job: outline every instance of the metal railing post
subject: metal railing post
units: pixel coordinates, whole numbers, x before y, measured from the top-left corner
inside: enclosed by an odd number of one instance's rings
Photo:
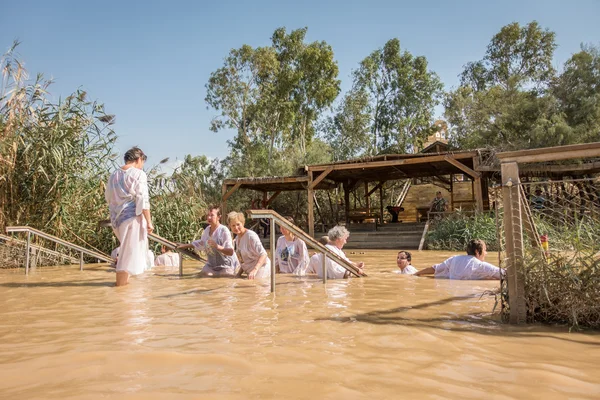
[[[182,277],[183,275],[183,255],[181,254],[179,254],[179,276]]]
[[[271,292],[273,293],[275,290],[275,274],[276,270],[275,265],[275,254],[276,250],[275,245],[275,220],[272,216],[270,219],[270,239],[271,261]]]
[[[82,252],[80,252],[80,271],[83,271],[84,257],[84,253]]]
[[[327,282],[327,266],[326,268],[327,260],[327,255],[324,253],[322,253],[322,259],[323,277],[323,283],[326,284]]]
[[[28,275],[29,271],[30,251],[31,236],[31,232],[29,231],[27,231],[26,249],[25,264],[26,275]]]

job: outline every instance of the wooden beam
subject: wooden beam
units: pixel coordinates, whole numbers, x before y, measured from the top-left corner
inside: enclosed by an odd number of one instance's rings
[[[379,182],[374,188],[369,191],[367,195],[369,196],[375,192],[377,190],[381,188],[386,181],[381,181],[383,182]]]
[[[332,171],[333,171],[333,167],[330,167],[325,170],[313,181],[309,184],[309,188],[312,190],[313,189]]]
[[[223,195],[222,201],[225,202],[242,184],[241,182],[238,182],[228,191]],[[225,188],[229,185],[224,184],[223,187]]]
[[[600,162],[587,162],[589,163],[577,164],[547,165],[542,166],[536,165],[530,165],[520,166],[520,173],[529,172],[554,172],[558,173],[565,172],[576,172],[591,171],[600,169]],[[476,168],[477,171],[486,172],[499,172],[501,168],[490,166],[480,166]]]
[[[359,169],[368,169],[388,166],[422,164],[427,164],[433,162],[439,162],[445,160],[446,155],[436,155],[434,156],[427,156],[403,159],[382,161],[363,162],[339,164],[332,164],[307,166],[308,170],[316,172],[325,170],[330,167],[333,167],[333,171]],[[453,154],[453,159],[471,159],[476,153],[474,152]]]
[[[504,219],[505,247],[507,258],[507,276],[509,303],[510,312],[509,315],[509,322],[515,324],[526,322],[526,313],[524,291],[524,264],[523,237],[521,207],[519,188],[519,175],[518,164],[515,162],[502,163],[502,181],[503,185],[502,190],[504,209]]]
[[[366,207],[370,214],[370,200],[368,188],[368,183],[366,180],[364,183],[365,201]]]
[[[600,142],[595,142],[593,143],[572,145],[543,148],[509,152],[502,152],[495,155],[503,162],[515,162],[519,163],[553,161],[576,158],[600,157]]]
[[[270,205],[275,198],[282,192],[280,191],[276,191],[266,202],[266,203],[265,207]]]
[[[452,157],[446,154],[445,159],[445,160],[459,169],[466,173],[470,176],[474,178],[478,178],[482,175],[480,173],[475,171],[458,161]]]

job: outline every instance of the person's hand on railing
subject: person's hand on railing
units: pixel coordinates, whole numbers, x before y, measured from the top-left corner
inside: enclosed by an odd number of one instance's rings
[[[154,231],[154,227],[152,223],[148,223],[147,228],[147,233],[150,234]]]

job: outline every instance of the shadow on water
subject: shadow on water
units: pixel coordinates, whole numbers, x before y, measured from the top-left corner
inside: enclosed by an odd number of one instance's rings
[[[399,325],[411,327],[437,329],[448,331],[467,332],[488,335],[530,338],[534,337],[555,339],[582,344],[600,346],[600,343],[554,336],[547,331],[554,327],[537,325],[508,325],[496,320],[488,319],[479,314],[452,315],[447,317],[418,318],[397,315],[410,310],[426,309],[457,301],[472,299],[481,295],[473,296],[455,296],[440,300],[409,306],[405,306],[389,309],[356,314],[351,316],[322,318],[315,319],[315,321],[330,321],[346,323],[362,322],[377,325]],[[587,334],[597,335],[599,332],[583,332]],[[568,329],[568,327],[562,327],[558,326],[557,329]]]
[[[158,296],[155,298],[172,298],[180,296],[188,295],[193,294],[203,294],[212,292],[219,289],[220,288],[214,288],[212,289],[195,289],[182,292]]]

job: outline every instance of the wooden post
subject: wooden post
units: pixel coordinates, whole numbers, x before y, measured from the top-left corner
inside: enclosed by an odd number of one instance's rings
[[[381,182],[379,186],[380,207],[380,222],[382,226],[384,224],[383,203],[383,182]]]
[[[451,174],[450,177],[450,208],[449,212],[453,212],[454,210],[454,197],[453,186],[454,174]]]
[[[345,211],[345,221],[347,225],[349,224],[350,202],[350,182],[348,181],[343,183],[344,195],[344,199],[345,205],[344,203]]]
[[[307,213],[308,217],[308,223],[309,235],[314,238],[314,191],[312,188],[313,176],[313,172],[309,170],[307,175],[309,176],[307,193],[308,207]]]
[[[370,199],[369,192],[368,183],[366,180],[364,183],[365,198],[365,202],[367,210],[367,213],[370,214]]]
[[[482,212],[484,208],[483,205],[483,192],[481,174],[477,174],[479,175],[474,178],[475,192],[476,209],[478,212]],[[473,166],[475,171],[477,171],[479,164],[479,157],[475,156],[473,159]]]
[[[524,292],[523,235],[520,194],[519,191],[519,171],[517,162],[507,162],[501,164],[501,168],[503,189],[504,217],[505,247],[507,259],[507,277],[510,313],[509,318],[510,323],[517,324],[526,322],[526,313]]]
[[[227,192],[227,186],[224,182],[224,184],[222,184],[222,195],[221,212],[224,218],[226,219],[227,211],[227,199],[225,196]]]

